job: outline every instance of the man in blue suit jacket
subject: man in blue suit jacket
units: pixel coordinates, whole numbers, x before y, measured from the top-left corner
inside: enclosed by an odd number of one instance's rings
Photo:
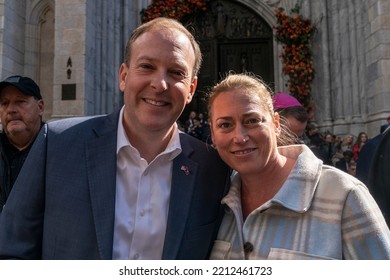
[[[229,184],[229,170],[213,148],[190,136],[179,132],[175,123],[195,92],[201,60],[200,48],[190,33],[177,21],[160,18],[140,26],[134,31],[126,47],[125,60],[120,69],[119,87],[124,94],[124,106],[121,111],[105,116],[68,119],[49,123],[42,128],[18,178],[0,218],[0,258],[42,259],[206,259],[218,229],[222,210],[220,202]]]

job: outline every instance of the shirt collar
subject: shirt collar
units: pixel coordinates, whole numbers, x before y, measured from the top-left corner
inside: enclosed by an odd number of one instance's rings
[[[280,204],[287,208],[300,213],[303,213],[307,211],[311,205],[321,174],[322,166],[322,161],[318,159],[310,149],[310,148],[305,145],[291,145],[293,146],[278,147],[280,154],[297,159],[295,164],[288,177],[282,187],[272,200],[272,201]]]
[[[176,156],[180,154],[182,150],[181,147],[180,139],[179,135],[179,131],[176,122],[174,125],[174,130],[171,138],[167,146],[164,151],[157,156],[157,157],[165,154],[169,156],[169,160],[173,160]],[[131,147],[132,150],[138,150],[133,146],[132,146],[130,142],[123,126],[123,121],[124,107],[126,106],[123,106],[120,111],[118,124],[117,135],[117,154],[119,153],[122,148],[127,146]]]

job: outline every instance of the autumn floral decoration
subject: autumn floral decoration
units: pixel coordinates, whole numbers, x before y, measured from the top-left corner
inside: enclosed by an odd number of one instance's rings
[[[300,6],[296,5],[291,11],[294,16],[287,15],[283,8],[279,8],[275,9],[275,14],[277,21],[276,25],[272,27],[275,29],[275,39],[283,45],[283,50],[280,55],[282,59],[283,65],[282,72],[289,77],[286,86],[287,86],[290,93],[295,97],[308,109],[312,106],[311,93],[311,85],[316,73],[313,68],[313,63],[311,45],[311,39],[316,30],[316,28],[309,19],[303,17],[299,14]]]
[[[207,11],[207,0],[155,0],[150,4],[145,9],[141,10],[141,20],[143,23],[151,20],[158,17],[166,17],[173,18],[179,20],[186,16],[191,15],[200,11]]]

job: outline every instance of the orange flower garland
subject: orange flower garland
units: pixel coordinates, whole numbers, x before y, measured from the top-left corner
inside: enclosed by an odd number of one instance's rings
[[[182,19],[185,15],[191,15],[194,13],[201,11],[207,11],[207,0],[155,0],[146,8],[141,11],[141,19],[142,23],[146,22],[158,17],[166,17],[173,18],[178,20]]]
[[[311,105],[311,84],[314,78],[315,74],[313,67],[313,63],[311,47],[311,39],[315,31],[315,26],[311,24],[310,20],[302,17],[299,13],[299,5],[290,11],[296,14],[296,17],[288,16],[282,8],[275,9],[275,14],[277,21],[277,25],[273,27],[276,30],[275,39],[279,42],[283,44],[283,50],[280,56],[282,58],[283,66],[282,70],[284,74],[288,76],[287,86],[291,94],[295,97],[308,109]]]

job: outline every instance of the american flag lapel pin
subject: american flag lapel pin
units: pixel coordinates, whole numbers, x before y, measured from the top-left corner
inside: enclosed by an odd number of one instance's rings
[[[183,165],[181,167],[182,172],[183,170],[185,174],[185,175],[189,175],[190,173],[190,171],[188,167]]]

